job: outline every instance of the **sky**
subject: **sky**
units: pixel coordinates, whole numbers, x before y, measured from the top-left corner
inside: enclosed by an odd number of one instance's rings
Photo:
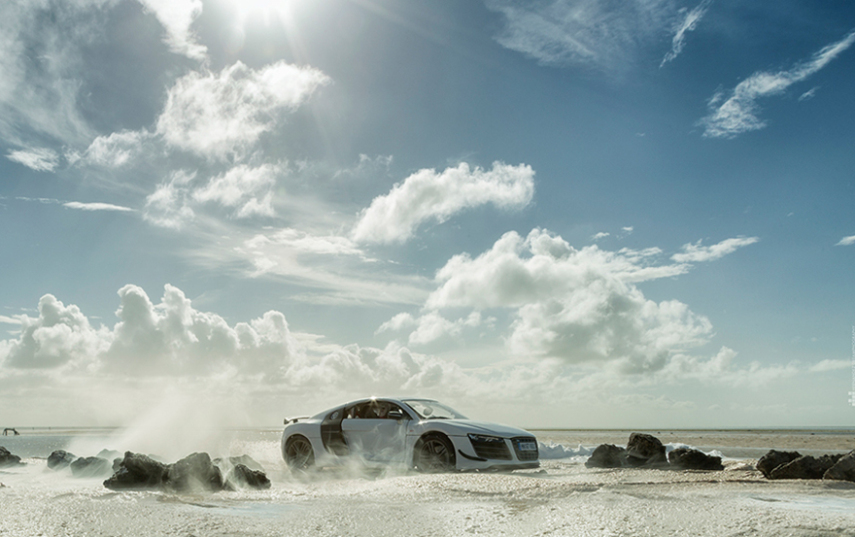
[[[855,426],[855,211],[855,5],[846,1],[741,2],[721,0],[440,0],[427,3],[378,0],[10,0],[0,7],[0,426],[117,426],[166,415],[227,425],[276,427],[285,416],[313,414],[342,402],[375,394],[440,398],[471,417],[535,428],[675,428]]]

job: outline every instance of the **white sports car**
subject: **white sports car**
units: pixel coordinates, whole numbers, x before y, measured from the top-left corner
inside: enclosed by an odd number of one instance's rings
[[[368,466],[398,464],[409,466],[423,472],[439,472],[455,470],[507,470],[537,468],[539,464],[537,439],[525,430],[507,426],[470,420],[449,407],[433,400],[410,398],[399,399],[371,398],[347,403],[308,418],[286,419],[281,444],[283,457],[292,470],[304,470],[311,467],[338,466],[355,457]]]

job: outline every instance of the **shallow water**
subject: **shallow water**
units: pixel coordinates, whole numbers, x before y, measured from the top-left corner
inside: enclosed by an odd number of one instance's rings
[[[798,536],[855,535],[855,484],[817,481],[766,481],[753,468],[754,460],[727,457],[725,471],[715,472],[624,469],[617,470],[587,469],[582,463],[594,445],[576,441],[586,435],[598,441],[614,435],[614,443],[625,444],[629,432],[540,431],[537,437],[571,457],[544,460],[542,470],[505,474],[461,474],[423,475],[394,470],[369,473],[349,469],[292,475],[281,460],[278,431],[230,431],[215,438],[208,451],[214,456],[248,454],[263,464],[273,484],[270,490],[184,495],[155,492],[113,492],[103,487],[100,479],[74,479],[67,469],[57,473],[46,468],[45,450],[65,441],[67,446],[92,446],[93,454],[115,440],[121,433],[100,431],[96,434],[46,435],[39,439],[15,436],[14,443],[0,437],[0,444],[21,456],[28,449],[27,466],[0,471],[0,536],[64,535],[239,536],[258,535],[319,536],[359,535],[382,536],[506,535],[511,536],[749,535]],[[731,444],[740,435],[717,432],[701,439],[727,456],[728,449],[752,447]],[[769,446],[785,449],[792,434],[766,433],[767,438],[751,440],[770,442]],[[672,445],[685,443],[661,431],[659,437]],[[809,448],[823,451],[816,441]]]

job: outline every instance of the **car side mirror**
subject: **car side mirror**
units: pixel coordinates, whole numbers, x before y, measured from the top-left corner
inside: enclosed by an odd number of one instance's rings
[[[404,419],[404,415],[402,411],[397,410],[393,410],[388,412],[387,416],[389,419],[402,420]]]

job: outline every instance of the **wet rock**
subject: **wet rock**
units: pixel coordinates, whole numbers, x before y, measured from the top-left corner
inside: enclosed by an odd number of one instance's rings
[[[842,455],[824,455],[820,457],[806,456],[802,456],[775,468],[769,475],[769,479],[819,479],[842,458]]]
[[[797,452],[787,452],[774,450],[770,450],[767,454],[761,457],[756,465],[756,469],[762,473],[766,478],[770,478],[772,472],[775,468],[788,463],[802,456]]]
[[[78,456],[64,450],[56,450],[50,454],[47,460],[47,467],[54,470],[60,470],[69,466]]]
[[[668,454],[669,463],[673,466],[680,469],[713,470],[723,470],[724,466],[722,465],[720,457],[708,455],[698,450],[685,448],[676,448]]]
[[[82,457],[76,459],[70,463],[72,474],[76,477],[84,478],[89,477],[102,477],[111,474],[111,464],[108,460],[98,457]]]
[[[219,468],[214,465],[208,454],[204,453],[194,453],[182,459],[168,467],[166,483],[169,488],[179,492],[199,490],[218,491],[224,488],[222,474]]]
[[[667,460],[665,454],[665,448],[659,439],[651,435],[642,433],[631,433],[626,450],[628,455],[626,463],[630,466],[655,466],[667,464]]]
[[[855,482],[855,449],[839,459],[836,463],[823,474],[823,479],[840,480]]]
[[[12,454],[4,447],[0,445],[0,468],[18,466],[22,466],[26,463],[22,463],[20,457]]]
[[[112,490],[145,489],[162,488],[167,478],[168,467],[164,464],[144,455],[126,452],[118,470],[104,482],[104,486]]]
[[[602,444],[595,449],[590,458],[586,461],[585,466],[591,468],[619,468],[625,465],[627,454],[624,448],[610,444]]]
[[[227,473],[225,480],[225,487],[233,490],[242,488],[263,489],[268,489],[271,485],[270,481],[264,472],[259,470],[254,470],[243,464],[238,463]]]

